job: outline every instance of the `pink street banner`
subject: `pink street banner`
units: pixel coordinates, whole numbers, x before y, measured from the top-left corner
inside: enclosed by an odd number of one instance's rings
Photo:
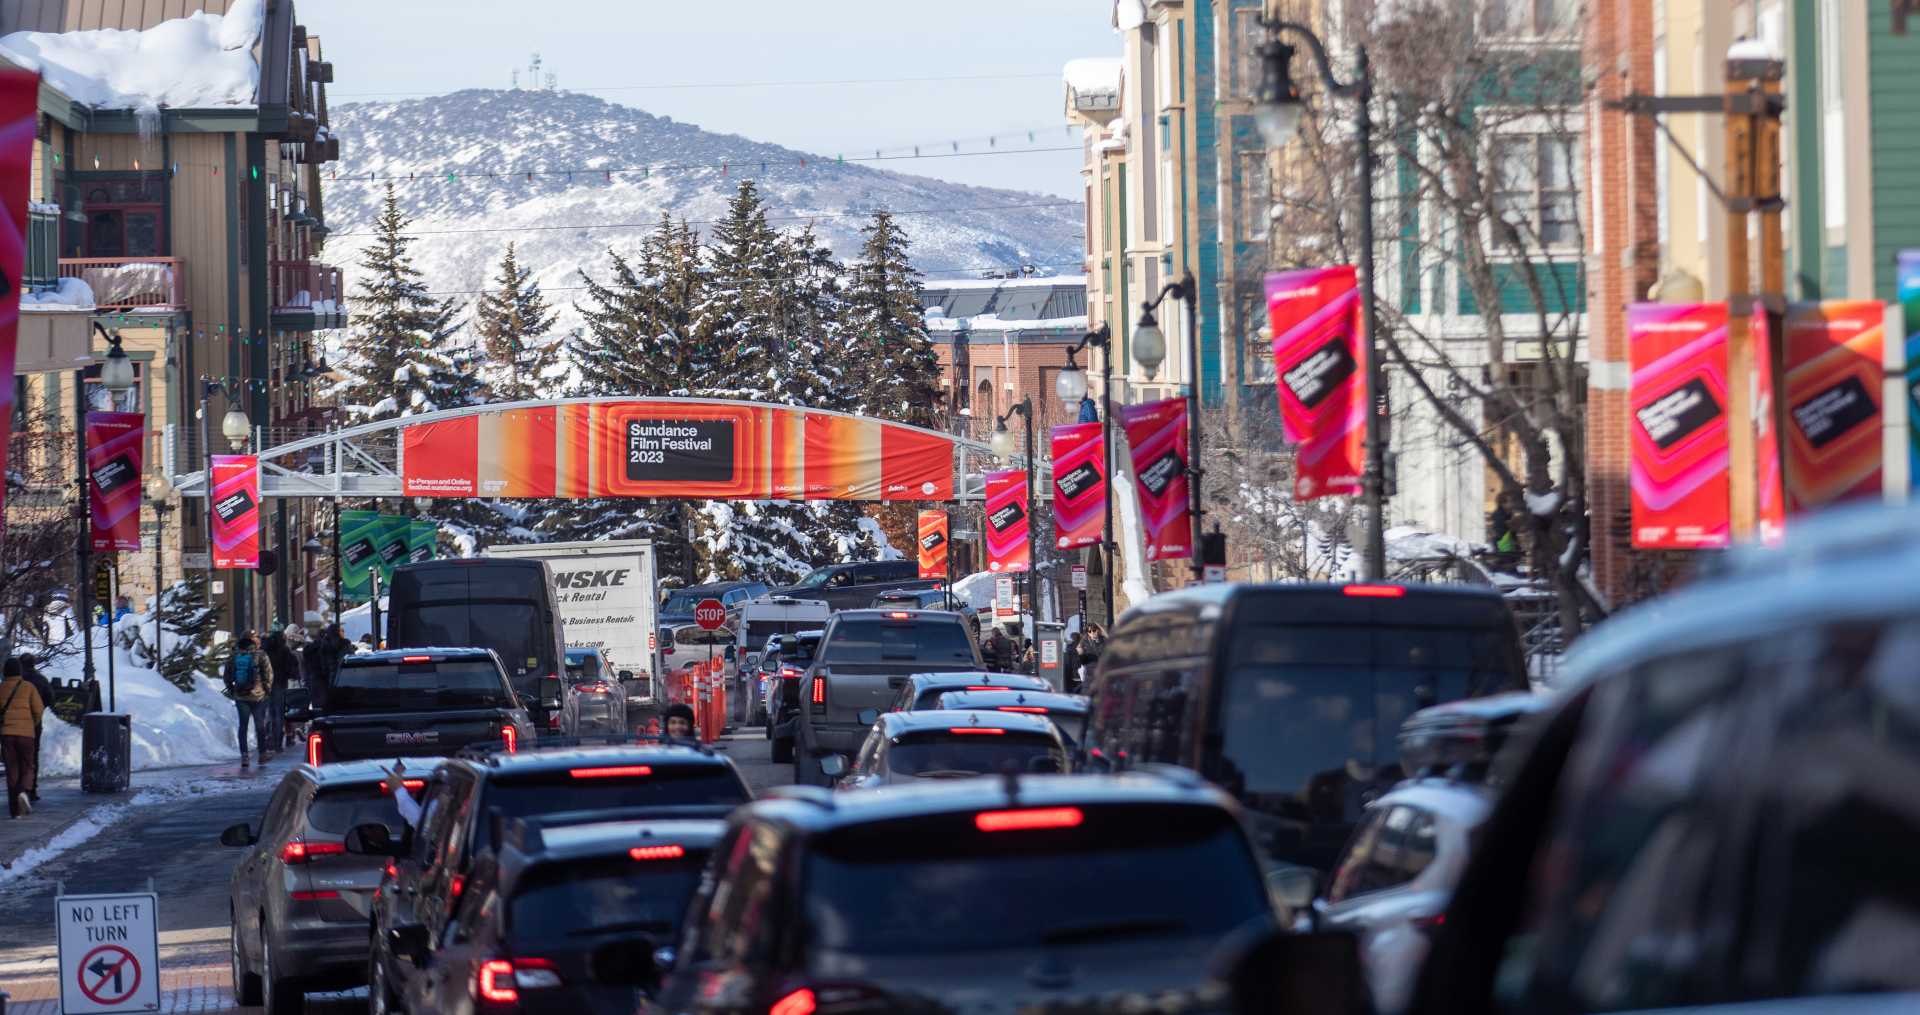
[[[1727,546],[1730,538],[1729,427],[1727,416],[1727,306],[1723,303],[1634,305],[1628,311],[1632,464],[1630,478],[1633,547],[1697,549]]]
[[[1360,493],[1365,461],[1365,414],[1369,404],[1364,325],[1354,266],[1340,266],[1268,274],[1265,283],[1280,411],[1285,438],[1296,445],[1295,499]]]
[[[1786,373],[1782,387],[1788,411],[1788,427],[1781,437],[1787,470],[1788,512],[1798,512],[1853,498],[1878,498],[1882,490],[1883,435],[1881,398],[1884,376],[1885,305],[1877,301],[1842,300],[1791,304],[1785,316],[1783,341]]]
[[[1193,548],[1189,497],[1187,452],[1188,441],[1186,399],[1176,398],[1118,408],[1131,452],[1132,467],[1147,533],[1148,558],[1153,560],[1191,557]]]
[[[1772,370],[1772,349],[1775,341],[1764,305],[1755,301],[1750,320],[1756,384],[1754,406],[1755,443],[1758,475],[1757,520],[1759,540],[1763,545],[1778,546],[1784,541],[1786,510],[1783,482],[1780,435],[1775,423],[1774,406],[1779,392]]]
[[[1102,540],[1106,501],[1105,449],[1101,422],[1089,422],[1052,427],[1051,445],[1056,541],[1056,548],[1069,549],[1097,545]]]
[[[985,473],[985,504],[988,571],[998,573],[1030,570],[1028,547],[1029,515],[1025,470],[1003,470]]]
[[[256,455],[216,455],[212,457],[213,568],[218,569],[256,569],[258,565],[259,530],[258,465]]]
[[[141,550],[139,533],[144,426],[144,413],[90,412],[86,416],[86,458],[89,475],[89,500],[92,546],[95,553]]]
[[[27,71],[0,70],[0,215],[4,215],[7,228],[0,230],[0,477],[6,473],[13,415],[14,377],[19,324],[21,280],[24,273],[33,152],[37,125],[38,75]],[[0,481],[0,519],[5,515],[5,483]]]

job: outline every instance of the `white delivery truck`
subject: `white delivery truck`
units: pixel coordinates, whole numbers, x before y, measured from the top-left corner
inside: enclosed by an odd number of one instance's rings
[[[622,677],[629,716],[651,705],[655,658],[653,641],[657,634],[656,562],[652,540],[611,540],[489,546],[482,553],[491,557],[537,558],[547,562],[555,578],[555,602],[560,615],[565,646],[598,648],[614,675],[630,670],[632,677]]]
[[[759,705],[765,701],[765,682],[769,677],[762,668],[762,652],[769,637],[776,634],[790,634],[823,628],[833,612],[825,601],[797,599],[781,596],[763,596],[743,603],[737,621],[734,678],[730,683],[730,713],[736,722],[750,724],[761,718]]]

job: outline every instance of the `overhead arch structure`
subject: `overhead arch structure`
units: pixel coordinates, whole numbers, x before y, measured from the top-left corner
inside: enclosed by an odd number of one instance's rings
[[[609,497],[763,500],[960,501],[980,499],[982,484],[976,466],[992,460],[987,444],[894,421],[812,408],[725,399],[601,397],[516,402],[467,407],[364,424],[259,448],[261,497],[443,497],[564,498]],[[177,469],[180,457],[177,434],[168,429],[168,470],[183,496],[205,496],[205,474]]]

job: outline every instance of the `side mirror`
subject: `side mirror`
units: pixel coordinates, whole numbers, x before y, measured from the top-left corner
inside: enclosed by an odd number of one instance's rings
[[[820,759],[819,766],[822,773],[830,778],[838,778],[846,773],[847,765],[845,757],[838,754],[830,754]]]
[[[344,847],[348,853],[358,855],[396,857],[402,854],[390,831],[383,823],[375,822],[358,825],[349,830],[344,841]]]
[[[1224,983],[1232,999],[1232,1010],[1239,1013],[1273,1012],[1280,1011],[1358,1013],[1374,1011],[1362,962],[1359,936],[1349,932],[1290,933],[1269,926],[1232,933],[1211,962],[1214,978]]]
[[[1312,904],[1317,893],[1317,877],[1312,869],[1301,867],[1288,867],[1269,872],[1266,877],[1269,894],[1277,906],[1292,910],[1301,910]]]
[[[250,845],[257,841],[256,837],[247,823],[239,823],[230,826],[223,830],[220,836],[220,841],[223,846],[236,848]]]
[[[429,936],[426,926],[415,924],[392,927],[388,931],[388,938],[391,951],[417,965],[424,965],[428,957]]]
[[[871,725],[876,722],[879,716],[879,712],[873,708],[868,708],[860,711],[857,716],[857,721],[863,725]]]

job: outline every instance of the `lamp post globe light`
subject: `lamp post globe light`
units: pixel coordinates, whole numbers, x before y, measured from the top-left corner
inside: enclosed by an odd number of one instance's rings
[[[239,451],[245,448],[251,433],[251,423],[246,413],[236,405],[228,410],[222,419],[221,428],[222,435],[227,439],[234,450]]]
[[[131,389],[135,381],[134,370],[131,360],[123,349],[121,335],[111,334],[109,338],[109,347],[101,367],[100,378],[102,386],[116,398]]]
[[[1077,409],[1082,399],[1086,397],[1088,389],[1086,374],[1070,359],[1068,363],[1057,376],[1055,390],[1057,397],[1070,411]]]
[[[1155,377],[1166,356],[1166,344],[1165,337],[1151,311],[1146,311],[1136,325],[1131,340],[1131,347],[1134,360],[1145,372],[1149,379]]]
[[[1004,459],[1011,458],[1017,451],[1018,445],[1016,436],[1008,430],[1003,417],[998,421],[989,442],[989,446],[996,457]]]

